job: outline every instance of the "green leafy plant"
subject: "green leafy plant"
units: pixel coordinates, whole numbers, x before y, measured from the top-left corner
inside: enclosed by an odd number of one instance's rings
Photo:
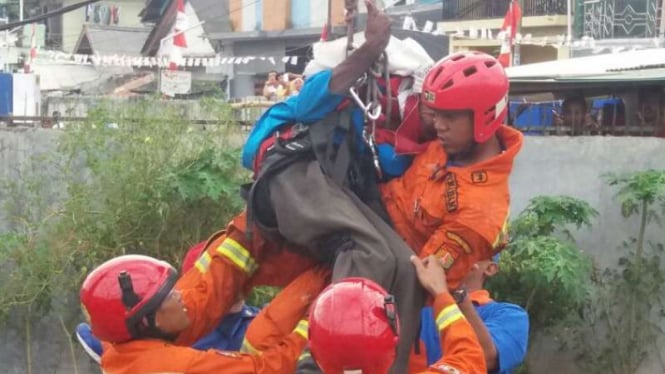
[[[626,218],[639,217],[639,226],[636,237],[631,237],[622,244],[623,255],[619,259],[616,267],[598,271],[594,279],[596,293],[584,311],[584,322],[577,335],[580,364],[590,372],[627,374],[636,372],[656,342],[657,335],[663,333],[659,325],[665,315],[664,295],[665,289],[665,273],[660,262],[664,251],[663,243],[646,241],[646,233],[651,224],[660,225],[660,219],[665,211],[665,171],[648,170],[621,175],[609,174],[604,177],[609,185],[619,188],[616,196],[621,208],[622,215]]]
[[[26,360],[31,371],[30,342],[33,322],[50,312],[59,313],[64,332],[81,319],[76,295],[82,279],[93,267],[119,254],[142,252],[178,265],[186,249],[224,226],[243,205],[238,186],[249,177],[240,167],[239,152],[242,136],[231,109],[226,103],[215,100],[201,100],[202,111],[210,123],[200,126],[184,118],[183,109],[155,99],[146,99],[113,106],[105,102],[89,112],[89,117],[82,123],[70,123],[58,139],[58,149],[43,155],[18,172],[18,178],[2,182],[3,214],[11,229],[0,235],[0,315],[21,322],[26,336]]]
[[[511,224],[511,240],[507,248],[501,254],[500,265],[501,271],[490,279],[489,287],[496,298],[521,305],[529,312],[531,323],[535,329],[551,327],[564,320],[572,313],[576,313],[586,300],[589,291],[588,287],[591,270],[591,260],[576,247],[568,226],[572,225],[576,227],[590,226],[592,218],[599,214],[588,203],[571,197],[563,196],[543,196],[532,199],[527,207]],[[558,232],[566,235],[563,239],[557,237]]]

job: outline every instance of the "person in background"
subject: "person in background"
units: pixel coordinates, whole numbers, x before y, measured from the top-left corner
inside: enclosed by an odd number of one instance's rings
[[[638,93],[638,98],[639,108],[638,117],[642,125],[646,126],[653,127],[655,136],[665,138],[665,94],[662,87],[652,87],[641,89]]]
[[[304,82],[302,78],[299,77],[290,82],[290,84],[289,97],[298,95],[302,87]]]
[[[285,84],[279,79],[279,75],[277,71],[270,71],[268,74],[268,78],[264,85],[263,95],[266,99],[275,101],[279,99],[280,91],[283,96],[285,89]]]
[[[580,135],[593,128],[597,128],[598,124],[589,113],[587,109],[587,103],[584,97],[580,95],[573,95],[568,97],[563,101],[561,113],[560,115],[555,113],[555,124],[558,126],[562,126],[569,131],[569,135]]]

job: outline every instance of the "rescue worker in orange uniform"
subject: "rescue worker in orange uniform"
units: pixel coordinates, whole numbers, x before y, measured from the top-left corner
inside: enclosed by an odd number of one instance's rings
[[[362,371],[358,374],[386,374],[395,359],[395,343],[399,335],[397,320],[391,295],[373,281],[363,278],[349,278],[327,287],[310,308],[310,348],[324,374],[342,373],[342,369]],[[430,256],[423,260],[413,256],[412,261],[416,267],[419,280],[432,296],[434,316],[440,334],[441,350],[446,354],[429,368],[412,354],[414,365],[410,364],[409,373],[487,373],[485,354],[474,330],[449,291],[445,279],[442,259]],[[252,324],[247,330],[242,348],[244,352],[255,353],[268,348],[288,333],[287,327],[292,325],[303,312],[302,306],[294,306],[283,303],[278,306],[279,314],[263,310],[256,318],[262,320],[260,324]],[[304,363],[309,357],[306,351],[299,359],[299,363]]]
[[[395,347],[399,336],[398,317],[392,304],[392,296],[375,283],[364,278],[349,278],[326,288],[312,305],[310,313],[309,344],[313,358],[325,374],[340,374],[348,372],[363,374],[385,374],[395,358]],[[434,306],[436,321],[441,337],[441,348],[444,354],[440,360],[419,373],[424,374],[438,373],[461,374],[487,374],[484,354],[473,329],[462,313],[449,292],[446,282],[442,259],[430,256],[423,260],[413,256],[412,261],[417,270],[418,277],[421,283],[434,299]]]
[[[105,343],[101,364],[106,374],[135,374],[160,372],[179,373],[292,373],[295,367],[297,359],[307,342],[307,322],[302,314],[291,327],[290,332],[260,355],[245,354],[215,350],[201,351],[188,347],[175,345],[203,335],[216,325],[226,309],[218,308],[216,304],[233,303],[223,279],[239,279],[237,272],[243,270],[219,247],[205,253],[185,276],[178,281],[176,270],[165,262],[141,255],[124,255],[108,261],[91,272],[83,283],[80,295],[83,309],[88,318],[94,334]],[[329,271],[316,266],[302,274],[276,297],[277,303],[301,304],[304,310],[329,280]]]
[[[449,56],[438,62],[425,77],[420,103],[420,121],[423,126],[432,128],[423,131],[435,134],[436,139],[425,142],[424,151],[416,156],[404,174],[380,185],[381,197],[395,231],[402,237],[413,251],[423,258],[431,254],[443,258],[447,271],[447,280],[452,288],[457,288],[465,275],[476,262],[489,259],[506,245],[510,198],[508,179],[516,156],[520,151],[523,141],[522,133],[503,124],[508,112],[508,80],[504,70],[494,57],[478,52],[466,52]],[[244,234],[244,223],[235,218],[228,232],[240,231]]]
[[[381,185],[381,196],[396,231],[422,259],[432,254],[443,259],[448,283],[453,290],[457,287],[476,261],[487,260],[500,251],[506,244],[510,197],[508,180],[515,158],[522,146],[523,137],[520,132],[503,125],[508,109],[508,79],[501,65],[491,56],[478,52],[466,52],[452,55],[441,60],[429,71],[424,81],[421,99],[423,121],[432,123],[437,139],[430,142],[425,151],[416,156],[404,175]]]

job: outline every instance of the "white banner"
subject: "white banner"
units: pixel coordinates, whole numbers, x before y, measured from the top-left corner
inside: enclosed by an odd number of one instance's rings
[[[153,57],[115,55],[92,55],[72,54],[56,51],[43,51],[39,56],[37,63],[43,62],[56,63],[69,63],[81,65],[110,66],[156,67],[165,68],[169,66],[169,56]],[[299,56],[295,55],[279,56],[241,56],[223,57],[218,55],[213,57],[182,57],[178,59],[176,65],[180,67],[190,67],[209,66],[213,67],[228,64],[247,64],[253,61],[263,61],[275,65],[280,61],[285,64],[297,65]]]
[[[188,94],[191,90],[191,84],[192,80],[191,76],[191,72],[175,70],[163,70],[161,74],[160,89],[163,94],[174,97],[177,94]]]

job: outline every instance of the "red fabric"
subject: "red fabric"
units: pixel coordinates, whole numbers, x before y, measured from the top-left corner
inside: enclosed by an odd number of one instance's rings
[[[205,249],[205,245],[207,241],[203,241],[196,244],[189,249],[185,256],[181,269],[181,274],[185,273],[193,267],[196,261],[201,255]]]
[[[501,47],[501,51],[498,60],[504,67],[509,67],[511,63],[512,46],[522,17],[522,11],[517,1],[513,0],[510,4],[502,25],[502,31],[504,31],[508,34],[505,41]]]

